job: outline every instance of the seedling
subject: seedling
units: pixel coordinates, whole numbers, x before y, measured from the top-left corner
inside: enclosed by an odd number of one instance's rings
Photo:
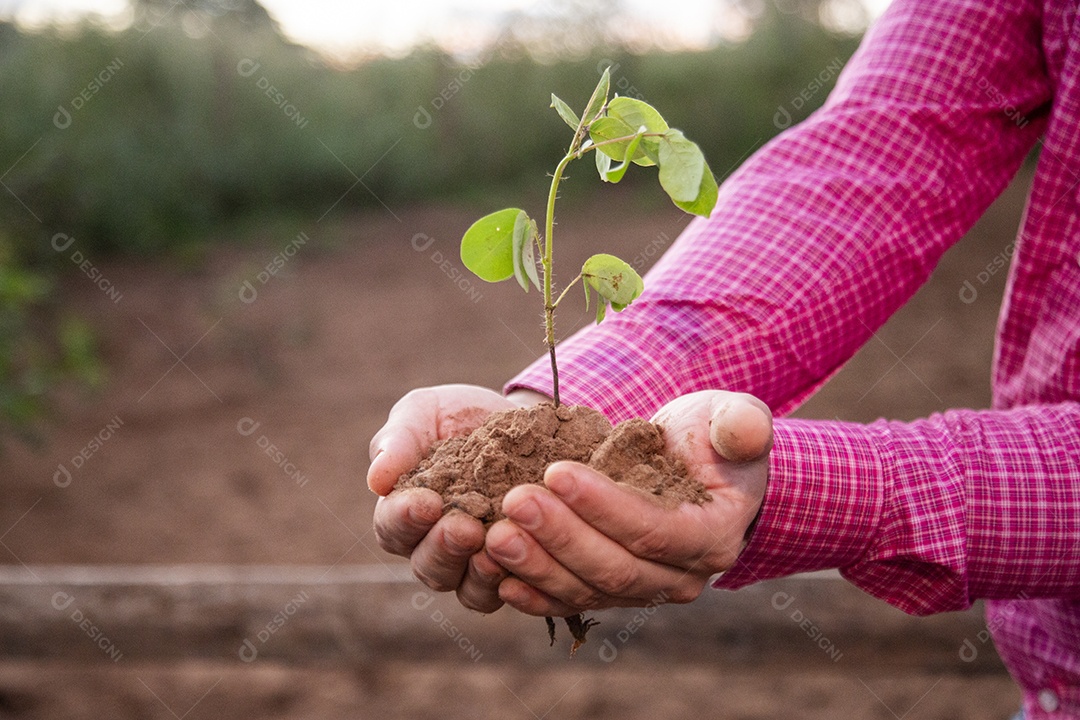
[[[580,117],[562,100],[553,94],[551,105],[574,132],[567,151],[553,172],[546,208],[544,233],[541,237],[537,223],[521,208],[506,208],[480,218],[463,234],[460,257],[467,268],[486,282],[499,282],[514,277],[527,294],[531,285],[543,293],[545,340],[550,356],[553,380],[552,396],[556,409],[560,404],[558,370],[556,358],[555,310],[578,280],[583,283],[587,309],[596,293],[596,323],[602,322],[609,306],[618,313],[639,297],[644,288],[642,277],[626,262],[609,254],[595,254],[586,260],[577,276],[556,297],[553,288],[553,237],[555,205],[566,167],[593,151],[597,170],[604,182],[619,183],[631,165],[658,167],[660,184],[678,207],[689,213],[708,217],[717,202],[718,187],[699,147],[669,125],[655,109],[641,100],[616,96],[609,100],[610,74],[606,69]],[[574,640],[571,656],[585,640],[585,633],[596,622],[580,614],[565,619]],[[550,639],[554,643],[554,619],[546,618]],[[541,277],[537,270],[536,254],[540,254]]]
[[[531,284],[543,293],[545,338],[551,361],[554,405],[560,406],[554,312],[567,293],[578,281],[582,281],[588,309],[593,291],[596,295],[596,323],[602,322],[609,306],[618,313],[634,301],[644,289],[642,277],[626,262],[609,254],[595,254],[585,261],[578,275],[555,298],[552,281],[554,212],[561,180],[568,165],[593,151],[599,176],[606,182],[619,183],[631,165],[658,167],[660,184],[678,208],[692,214],[708,217],[717,201],[718,187],[699,147],[676,129],[671,128],[654,108],[639,99],[616,96],[609,100],[610,72],[605,69],[580,118],[565,102],[553,94],[551,106],[574,132],[569,148],[553,173],[546,208],[544,233],[541,237],[537,223],[521,208],[507,208],[478,219],[464,234],[461,244],[461,259],[468,269],[485,281],[498,282],[514,277],[527,293]],[[539,252],[542,277],[538,276],[536,257]]]

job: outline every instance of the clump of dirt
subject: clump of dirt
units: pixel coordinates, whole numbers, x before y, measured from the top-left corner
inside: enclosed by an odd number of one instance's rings
[[[560,460],[571,460],[587,464],[615,481],[638,489],[654,497],[665,506],[674,507],[683,502],[701,504],[712,499],[701,483],[688,477],[685,465],[677,458],[666,455],[660,428],[644,420],[634,419],[613,426],[601,413],[584,406],[559,406],[543,403],[532,407],[495,412],[471,434],[441,441],[415,470],[399,479],[396,488],[421,487],[437,491],[444,499],[444,511],[461,510],[489,525],[504,517],[501,508],[503,496],[513,487],[527,483],[541,484],[546,466]]]

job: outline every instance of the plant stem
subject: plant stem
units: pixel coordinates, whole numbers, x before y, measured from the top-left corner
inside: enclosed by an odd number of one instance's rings
[[[588,126],[583,122],[578,129],[567,153],[557,166],[553,174],[547,202],[544,244],[542,259],[545,314],[545,341],[548,347],[551,364],[553,385],[552,396],[556,409],[560,406],[559,382],[556,349],[554,312],[559,302],[566,293],[581,277],[580,275],[564,289],[557,300],[553,300],[553,244],[554,208],[558,193],[558,187],[566,167],[572,160],[580,158],[584,153],[602,146],[632,140],[634,136],[609,140],[594,144],[583,150],[581,144]],[[642,136],[660,136],[664,133],[646,133]]]
[[[580,280],[582,280],[583,276],[580,272],[577,277],[569,284],[565,287],[553,304],[554,308],[557,308],[565,296],[574,285]]]
[[[563,172],[570,161],[574,159],[573,153],[576,148],[572,146],[570,151],[560,162],[553,173],[546,210],[545,233],[545,246],[542,260],[545,310],[545,340],[548,347],[551,361],[553,384],[553,399],[556,409],[560,404],[558,370],[556,359],[554,313],[555,307],[552,290],[554,206]]]

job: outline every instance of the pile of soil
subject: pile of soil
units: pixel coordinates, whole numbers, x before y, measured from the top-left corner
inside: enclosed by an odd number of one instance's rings
[[[436,490],[444,499],[444,511],[459,509],[489,525],[504,517],[501,509],[503,496],[514,486],[529,483],[542,484],[545,469],[553,462],[567,460],[585,463],[619,483],[639,489],[669,508],[687,502],[702,504],[712,499],[701,482],[689,478],[684,462],[666,454],[660,427],[641,419],[627,420],[614,427],[600,412],[584,406],[558,406],[546,402],[532,407],[495,412],[471,434],[439,442],[415,470],[401,477],[397,488],[420,487]]]

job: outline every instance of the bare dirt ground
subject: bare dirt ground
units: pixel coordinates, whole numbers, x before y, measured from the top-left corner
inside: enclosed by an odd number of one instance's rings
[[[181,718],[190,710],[189,718],[406,718],[413,720],[453,718],[497,718],[532,720],[543,717],[612,720],[627,718],[787,718],[893,720],[897,717],[972,720],[1009,717],[1006,708],[1016,708],[1019,696],[1006,675],[959,676],[924,673],[898,675],[879,671],[860,675],[817,669],[774,673],[702,664],[666,666],[660,670],[642,664],[609,666],[584,672],[575,667],[549,668],[396,664],[362,675],[347,669],[299,668],[261,665],[251,669],[223,663],[189,662],[166,668],[146,666],[117,670],[62,667],[12,663],[3,664],[4,704],[0,709],[3,717],[107,718]],[[59,683],[67,692],[55,692]]]
[[[185,270],[156,263],[97,262],[122,297],[115,303],[77,271],[66,277],[62,300],[97,327],[111,377],[101,393],[65,390],[39,450],[6,441],[0,460],[0,563],[250,563],[331,565],[395,561],[378,550],[368,532],[374,500],[364,486],[368,441],[396,399],[414,386],[465,381],[496,387],[542,351],[537,300],[508,283],[493,287],[466,275],[457,258],[457,239],[479,211],[442,206],[375,211],[326,228],[314,223],[256,249],[214,249],[202,269]],[[1006,718],[1020,697],[1003,671],[979,675],[945,672],[866,676],[816,667],[773,674],[697,663],[665,672],[633,664],[591,670],[424,666],[390,667],[368,672],[336,668],[244,667],[203,662],[112,668],[0,659],[0,717],[185,717],[282,717],[543,717],[612,717],[704,715],[731,718],[814,717]],[[868,421],[881,416],[909,419],[954,406],[987,407],[992,339],[1005,274],[984,272],[1012,244],[1026,183],[1025,175],[943,261],[933,279],[798,415]],[[565,211],[560,232],[562,268],[572,268],[596,247],[650,264],[687,222],[678,211],[659,205],[640,209],[628,194],[614,208],[578,207]],[[561,316],[562,336],[590,320],[580,301]],[[959,297],[966,281],[979,293],[972,303]],[[244,280],[257,292],[252,303],[240,299]],[[283,264],[273,275],[258,276],[278,256]]]

